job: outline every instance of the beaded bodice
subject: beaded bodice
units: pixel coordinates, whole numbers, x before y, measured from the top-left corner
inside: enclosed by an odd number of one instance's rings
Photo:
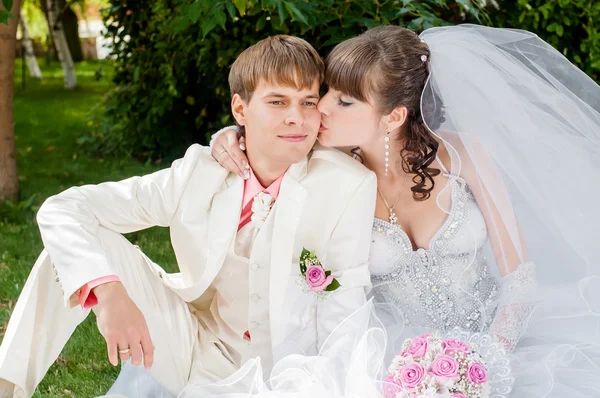
[[[457,327],[473,331],[487,330],[491,323],[498,304],[499,282],[490,272],[488,263],[483,254],[483,248],[488,238],[485,220],[466,182],[459,176],[446,174],[449,178],[452,200],[451,209],[445,222],[431,240],[428,248],[413,249],[410,239],[400,226],[376,218],[373,225],[373,241],[371,251],[371,271],[375,301],[393,304],[402,310],[406,325],[444,331]]]

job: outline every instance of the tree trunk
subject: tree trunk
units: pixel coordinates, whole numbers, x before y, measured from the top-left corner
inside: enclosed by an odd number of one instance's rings
[[[67,4],[66,0],[55,0],[58,4],[58,9],[61,14],[61,20],[71,55],[74,62],[78,62],[83,61],[83,50],[80,37],[79,36],[79,22],[76,15],[71,6]],[[47,0],[41,0],[40,6],[50,26],[50,20]],[[57,52],[53,42],[49,42],[49,50],[48,54]],[[83,8],[80,3],[79,6]]]
[[[80,62],[84,59],[81,41],[79,34],[79,24],[77,15],[70,6],[67,6],[65,0],[59,0],[60,10],[64,10],[61,20],[68,45],[74,63]]]
[[[46,0],[48,8],[49,26],[57,52],[64,73],[65,83],[65,88],[72,89],[76,87],[77,83],[74,65],[63,28],[61,18],[58,18],[61,11],[58,0]]]
[[[46,66],[50,67],[53,60],[58,59],[56,56],[56,50],[51,33],[49,29],[47,36],[47,50],[45,54]],[[48,5],[46,0],[41,0],[39,3],[40,7],[42,10],[47,22],[48,26],[52,25],[51,24],[50,19],[48,13]]]
[[[21,4],[21,0],[15,0],[11,12],[16,17],[9,20],[9,25],[0,24],[0,201],[7,200],[17,202],[19,197],[19,189],[16,160],[16,155],[14,134],[13,95],[14,63],[16,52],[16,35]]]
[[[29,35],[29,30],[28,25],[23,13],[21,11],[20,18],[20,24],[22,32],[22,41],[24,49],[25,55],[26,60],[29,72],[31,77],[42,79],[43,77],[34,52],[33,45],[31,39]]]

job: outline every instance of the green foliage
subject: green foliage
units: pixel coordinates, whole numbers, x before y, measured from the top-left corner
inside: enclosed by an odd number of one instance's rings
[[[1,3],[4,9],[0,9],[0,24],[8,24],[9,20],[10,19],[15,17],[11,14],[11,10],[13,6],[13,0],[2,0]]]
[[[467,0],[429,0],[421,1],[401,0],[367,1],[326,0],[317,2],[304,0],[161,0],[150,3],[119,0],[111,0],[112,5],[106,12],[108,35],[114,43],[113,57],[116,61],[115,87],[106,98],[104,115],[96,122],[99,127],[83,139],[102,153],[117,153],[146,158],[179,156],[185,146],[193,142],[206,143],[207,134],[222,126],[232,122],[229,109],[229,90],[227,80],[229,67],[241,51],[262,38],[280,33],[301,36],[312,44],[324,55],[336,44],[373,26],[393,23],[417,30],[466,20],[478,21],[481,9]]]
[[[341,285],[337,279],[333,279],[333,280],[330,285],[329,284],[325,290],[325,291],[330,292],[334,291],[340,287]]]
[[[38,210],[38,207],[33,204],[35,198],[37,194],[33,194],[29,199],[15,203],[9,200],[5,200],[4,203],[0,203],[0,221],[17,222],[22,222],[27,216],[32,214]]]
[[[511,27],[528,30],[536,33],[542,38],[560,51],[576,65],[597,81],[600,80],[600,34],[596,22],[600,20],[600,2],[593,0],[519,0],[515,2],[501,2],[503,10],[493,17],[493,22],[496,26]]]
[[[43,12],[39,4],[39,0],[23,0],[21,10],[27,22],[29,33],[31,38],[37,40],[46,45],[48,30],[48,24]]]

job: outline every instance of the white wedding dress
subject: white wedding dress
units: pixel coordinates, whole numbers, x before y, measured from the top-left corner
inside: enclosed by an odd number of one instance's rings
[[[429,331],[450,332],[456,328],[476,334],[487,334],[501,343],[508,355],[511,374],[498,378],[491,395],[497,397],[568,397],[588,398],[600,396],[600,379],[598,334],[599,318],[585,308],[575,306],[583,290],[543,291],[536,282],[536,271],[534,262],[523,263],[507,277],[500,278],[496,269],[491,268],[485,252],[488,238],[485,220],[465,180],[444,170],[449,179],[452,201],[447,219],[431,240],[428,248],[414,250],[410,239],[400,226],[375,218],[370,270],[372,274],[374,303],[393,304],[393,308],[401,310],[394,314],[377,313],[381,319],[393,319],[386,324],[389,346],[386,364],[390,362],[389,352],[399,352],[404,339]],[[578,333],[570,336],[564,327],[566,315],[571,317],[573,331]],[[596,279],[595,287],[600,289],[600,284]],[[597,311],[600,302],[593,303]],[[507,369],[493,369],[504,373]]]
[[[390,303],[401,309],[404,316],[404,325],[445,331],[457,327],[476,332],[488,330],[498,304],[500,280],[493,273],[483,253],[488,236],[485,220],[466,182],[459,176],[451,175],[440,166],[447,177],[452,199],[451,209],[445,222],[429,241],[429,247],[414,250],[410,238],[399,225],[375,218],[370,268],[376,302]],[[533,279],[533,266],[527,265],[522,272],[530,274],[528,279]]]

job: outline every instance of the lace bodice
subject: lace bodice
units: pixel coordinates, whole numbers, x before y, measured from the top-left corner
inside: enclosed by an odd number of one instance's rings
[[[490,326],[497,308],[499,292],[499,280],[490,273],[489,265],[483,254],[483,248],[488,239],[485,220],[465,180],[458,176],[446,174],[449,179],[452,203],[447,220],[433,237],[427,249],[421,248],[414,252],[409,236],[398,226],[376,218],[373,225],[373,240],[371,252],[371,271],[375,301],[394,304],[403,311],[406,325],[445,331],[457,327],[472,331],[485,331]]]

